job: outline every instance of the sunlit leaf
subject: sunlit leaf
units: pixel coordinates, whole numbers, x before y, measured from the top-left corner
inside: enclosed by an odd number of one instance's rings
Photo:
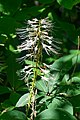
[[[80,0],[66,0],[68,1],[62,0],[57,0],[57,1],[61,6],[62,4],[65,8],[70,9],[72,9],[73,6],[79,3],[80,3]]]
[[[46,81],[40,80],[36,82],[36,86],[38,90],[39,88],[39,90],[44,92],[47,93],[48,91],[48,89],[45,82]]]
[[[27,105],[27,104],[29,100],[29,93],[27,93],[22,96],[21,97],[16,104],[16,107],[21,107]]]
[[[66,111],[73,115],[73,107],[70,102],[64,99],[60,98],[54,98],[52,102],[52,104],[51,102],[48,106],[49,110],[51,107],[52,109],[61,108]]]
[[[43,111],[38,115],[37,116],[35,120],[78,120],[68,112],[60,108],[56,109],[47,109]]]

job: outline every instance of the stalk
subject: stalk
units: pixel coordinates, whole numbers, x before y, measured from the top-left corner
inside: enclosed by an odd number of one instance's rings
[[[45,75],[46,71],[44,68],[44,71],[41,67],[43,63],[42,62],[42,54],[43,48],[45,52],[49,55],[50,55],[50,52],[57,53],[55,49],[55,48],[58,49],[58,47],[54,44],[55,42],[53,37],[50,32],[51,32],[53,25],[51,21],[47,18],[46,18],[39,20],[36,18],[35,18],[31,20],[28,20],[27,25],[25,28],[17,29],[17,33],[20,39],[23,41],[21,45],[18,46],[18,50],[22,52],[25,51],[26,51],[26,55],[20,58],[19,61],[23,62],[23,61],[27,59],[35,63],[35,65],[27,65],[20,71],[21,75],[24,74],[22,78],[26,80],[26,78],[31,81],[31,85],[29,81],[29,92],[30,90],[29,98],[29,102],[25,104],[27,104],[26,114],[28,118],[28,115],[31,110],[32,111],[30,115],[30,120],[34,120],[34,119],[36,116],[36,101],[35,97],[37,93],[36,92],[36,87],[35,87],[37,79],[39,74],[38,71],[42,71]],[[42,77],[42,75],[44,74],[40,73],[40,77]],[[31,76],[33,78],[28,78]]]
[[[32,81],[30,93],[30,99],[28,107],[28,111],[30,108],[30,104],[32,106],[31,110],[32,108],[31,118],[29,119],[33,120],[34,120],[34,119],[36,116],[36,108],[35,110],[36,106],[36,99],[35,101],[36,94],[36,90],[35,86],[37,79],[38,74],[37,70],[40,69],[38,67],[39,65],[42,61],[41,62],[42,58],[42,47],[40,37],[41,32],[40,27],[40,20],[39,22],[39,26],[36,34],[39,39],[37,45],[38,45],[38,49],[36,54],[34,50],[34,54],[33,61],[37,62],[36,63],[36,64],[35,68],[33,65],[34,69],[34,74],[33,72],[34,76],[32,79]],[[34,47],[35,47],[35,46],[34,45]]]

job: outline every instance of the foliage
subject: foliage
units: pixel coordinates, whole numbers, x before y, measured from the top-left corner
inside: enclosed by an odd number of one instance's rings
[[[19,76],[16,74],[17,70],[21,69],[24,64],[30,64],[28,65],[32,64],[31,61],[26,60],[25,63],[21,65],[16,61],[16,58],[23,55],[17,51],[17,47],[20,43],[19,39],[16,34],[16,29],[19,28],[24,27],[27,20],[35,18],[43,18],[43,19],[48,16],[53,23],[54,30],[53,31],[53,35],[54,39],[59,43],[60,42],[62,43],[57,45],[62,48],[58,55],[51,54],[51,56],[48,56],[43,50],[43,63],[50,65],[49,74],[50,72],[51,76],[50,78],[48,75],[44,75],[50,80],[43,80],[39,77],[36,83],[37,94],[36,97],[36,107],[37,115],[35,119],[36,120],[65,120],[63,119],[75,120],[80,119],[80,65],[80,49],[79,51],[80,43],[80,22],[79,18],[80,14],[80,0],[66,0],[68,1],[62,0],[0,0],[0,104],[0,119],[3,120],[12,120],[10,119],[19,120],[29,120],[30,115],[29,113],[27,119],[26,116],[26,106],[29,100],[28,101],[29,90],[27,86],[23,80],[20,80]],[[45,66],[41,66],[44,67],[45,69]]]

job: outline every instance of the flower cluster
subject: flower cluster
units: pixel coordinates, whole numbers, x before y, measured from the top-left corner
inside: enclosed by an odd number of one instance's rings
[[[45,50],[45,51],[49,56],[50,52],[56,53],[57,55],[56,49],[57,49],[59,48],[55,45],[55,41],[52,35],[53,25],[51,21],[50,22],[49,18],[42,19],[38,20],[39,19],[35,18],[31,20],[28,20],[27,22],[27,26],[23,28],[19,29],[17,29],[17,34],[22,41],[22,44],[18,46],[18,50],[22,51],[26,51],[26,55],[25,55],[22,57],[18,59],[21,61],[27,60],[25,59],[31,60],[35,62],[39,63],[42,58],[42,51]],[[28,65],[30,66],[25,66],[25,68],[20,72],[25,73],[24,78],[31,75],[33,70],[32,65]]]
[[[53,35],[52,37],[51,33],[53,26],[50,20],[47,18],[39,20],[35,18],[33,19],[31,20],[33,21],[29,20],[28,19],[27,26],[27,27],[19,29],[17,29],[17,34],[19,35],[20,39],[24,40],[24,41],[19,47],[18,45],[18,49],[20,49],[22,51],[27,50],[25,51],[30,51],[30,54],[28,54],[24,57],[26,58],[30,56],[32,57],[34,54],[35,53],[37,53],[38,48],[38,44],[40,41],[40,45],[41,43],[43,49],[45,50],[48,55],[50,50],[51,51],[55,53],[57,53],[55,49],[56,48],[58,47],[54,45],[56,44],[53,44],[54,40]]]
[[[24,53],[26,53],[26,54],[18,59],[20,62],[25,61],[26,63],[26,64],[23,69],[21,69],[19,73],[20,73],[21,78],[25,80],[28,84],[27,84],[29,88],[29,102],[27,103],[28,107],[27,112],[30,108],[32,111],[31,116],[31,120],[33,120],[34,117],[36,117],[36,106],[35,108],[36,101],[35,103],[36,99],[35,98],[36,94],[37,94],[35,85],[38,77],[40,76],[41,79],[47,82],[50,80],[53,80],[53,76],[50,75],[49,67],[51,66],[45,64],[45,63],[42,62],[43,53],[43,49],[46,53],[46,54],[50,55],[51,52],[57,54],[57,50],[55,49],[58,49],[58,46],[56,46],[56,42],[54,38],[53,37],[52,33],[53,29],[53,25],[51,21],[50,22],[49,18],[42,19],[38,20],[39,19],[35,18],[31,20],[28,20],[26,26],[27,27],[20,28],[22,29],[17,29],[17,34],[19,37],[21,41],[21,45],[18,46],[18,50]],[[30,82],[27,81],[30,80]]]

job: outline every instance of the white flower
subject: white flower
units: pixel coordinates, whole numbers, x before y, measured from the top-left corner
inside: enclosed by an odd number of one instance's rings
[[[56,49],[60,49],[59,48],[58,46],[53,43],[55,43],[55,39],[53,38],[52,33],[53,25],[51,21],[47,18],[39,20],[37,18],[33,18],[35,19],[29,20],[28,19],[27,23],[26,27],[19,29],[18,27],[16,34],[17,32],[17,34],[21,40],[22,44],[18,46],[18,50],[22,52],[25,51],[26,54],[20,58],[18,60],[22,62],[23,61],[27,59],[31,60],[35,62],[40,60],[42,56],[42,50],[44,49],[47,54],[50,55],[50,52],[56,53],[57,55],[57,53]],[[23,70],[24,73],[26,73],[26,77],[31,74],[32,74],[32,69],[30,68],[25,67]],[[42,69],[43,72],[47,74],[47,71]]]

